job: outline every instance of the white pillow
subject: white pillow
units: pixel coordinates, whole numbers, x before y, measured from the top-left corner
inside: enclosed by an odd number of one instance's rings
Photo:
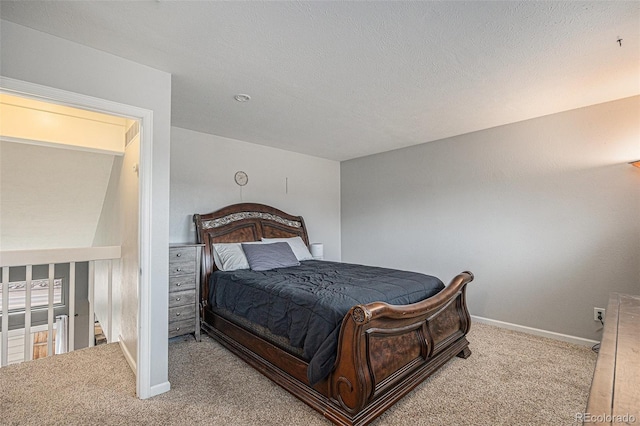
[[[249,264],[242,248],[241,243],[223,243],[219,244],[213,244],[213,249],[214,261],[218,270],[225,271],[231,271],[241,269],[249,269]]]
[[[290,238],[262,238],[262,242],[269,243],[282,242],[286,242],[290,245],[292,250],[298,261],[310,260],[314,259],[301,237],[297,236]]]
[[[218,270],[225,271],[230,271],[242,269],[250,269],[248,261],[242,248],[242,244],[264,244],[259,241],[250,241],[252,242],[232,243],[217,243],[213,244],[213,252],[214,262]]]

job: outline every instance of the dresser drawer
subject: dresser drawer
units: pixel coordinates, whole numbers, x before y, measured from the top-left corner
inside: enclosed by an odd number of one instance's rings
[[[196,271],[195,270],[195,266],[196,266],[194,261],[177,260],[170,262],[169,267],[169,276],[171,277],[185,275],[194,275]]]
[[[195,305],[187,305],[174,307],[169,309],[169,323],[178,320],[189,319],[193,319],[196,313],[196,309]]]
[[[169,278],[169,292],[181,291],[186,290],[192,290],[196,289],[196,279],[195,274],[191,276],[178,276]]]
[[[196,301],[196,294],[195,289],[191,289],[193,290],[179,291],[173,292],[169,294],[169,308],[172,308],[185,305],[189,305],[192,309],[195,305]]]
[[[193,319],[186,319],[188,320],[174,322],[170,323],[168,331],[169,331],[168,336],[170,338],[178,336],[189,333],[195,333],[195,324]]]
[[[196,254],[196,249],[193,247],[178,247],[174,248],[170,248],[169,255],[169,263],[171,264],[175,261],[195,262]]]

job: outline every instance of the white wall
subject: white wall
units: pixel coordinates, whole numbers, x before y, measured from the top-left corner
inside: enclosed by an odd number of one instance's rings
[[[140,138],[138,134],[126,147],[122,167],[119,190],[119,208],[122,256],[120,265],[122,282],[137,282],[140,268],[138,255],[139,239],[139,195],[138,188],[139,178],[137,168],[140,162]],[[120,285],[121,323],[120,336],[126,336],[136,335],[138,326],[140,322],[138,309],[138,287]],[[137,359],[138,348],[130,347],[129,350],[134,358]],[[159,324],[152,321],[151,324]]]
[[[128,336],[135,335],[138,322],[137,301],[137,286],[122,286],[123,282],[137,282],[139,266],[138,257],[138,231],[139,199],[138,195],[139,177],[134,167],[140,163],[140,138],[137,134],[126,147],[123,157],[116,157],[112,169],[108,188],[106,192],[102,211],[92,246],[105,246],[116,245],[121,246],[122,256],[120,262],[114,262],[113,268],[112,335],[105,332],[110,342],[119,340],[120,335]],[[95,262],[95,314],[104,330],[107,324],[108,314],[108,262]],[[131,346],[129,350],[133,358],[137,358],[137,348]]]
[[[196,242],[196,234],[192,219],[193,213],[208,213],[228,205],[241,202],[255,202],[270,205],[291,214],[303,216],[308,230],[310,242],[324,242],[325,259],[339,260],[341,256],[340,249],[340,166],[338,162],[179,128],[173,126],[171,150],[171,219],[170,242]],[[240,170],[245,171],[249,178],[248,184],[241,189],[234,181],[234,174]],[[288,177],[288,194],[286,183]]]
[[[341,163],[342,229],[342,255],[344,261],[383,265],[431,273],[447,281],[460,271],[471,270],[477,277],[469,286],[468,300],[471,312],[478,316],[595,340],[600,336],[593,318],[593,307],[606,307],[609,291],[640,294],[640,170],[625,163],[640,158],[640,96],[552,115]]]
[[[150,246],[150,271],[149,282],[154,284],[145,297],[149,297],[149,324],[153,325],[150,330],[148,345],[149,358],[143,376],[149,379],[140,387],[147,397],[168,389],[168,376],[167,363],[168,357],[167,328],[156,325],[167,323],[169,198],[169,178],[171,83],[171,75],[76,43],[71,42],[3,20],[0,25],[1,42],[0,59],[2,76],[108,100],[153,111],[153,129],[142,129],[153,134],[151,157],[152,168],[151,177],[150,241],[145,242]],[[131,348],[138,347],[137,335],[123,336],[125,345]]]
[[[113,261],[112,266],[112,322],[111,337],[105,329],[107,323],[108,315],[108,261],[103,261],[95,262],[94,273],[95,278],[94,287],[94,312],[96,317],[101,323],[105,336],[112,342],[120,340],[122,321],[122,273],[120,261]],[[123,171],[124,156],[115,156],[111,170],[108,185],[104,195],[102,210],[96,227],[92,247],[122,245],[122,238],[120,190]],[[136,354],[135,348],[131,348],[132,355]]]
[[[114,157],[109,154],[81,151],[74,149],[0,141],[0,226],[0,250],[24,250],[81,247],[90,247],[99,217]]]

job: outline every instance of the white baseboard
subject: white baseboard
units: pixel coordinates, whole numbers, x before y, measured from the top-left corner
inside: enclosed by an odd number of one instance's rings
[[[133,372],[133,373],[137,375],[137,370],[136,361],[132,356],[128,349],[124,343],[124,341],[121,335],[119,335],[118,338],[120,347],[122,351],[125,358]]]
[[[170,391],[170,381],[165,382],[151,386],[148,390],[148,392],[144,392],[144,396],[138,396],[143,399],[149,398]],[[119,339],[119,344],[123,354],[133,372],[136,376],[137,381],[137,371],[136,362],[126,346],[123,342],[122,336],[120,334]]]
[[[171,382],[167,381],[166,382],[151,386],[149,390],[149,397],[152,397],[169,391],[170,389],[170,383]]]
[[[548,338],[584,346],[590,347],[600,342],[592,340],[569,335],[554,332],[505,322],[472,315],[471,316],[472,320],[477,322],[511,330]]]

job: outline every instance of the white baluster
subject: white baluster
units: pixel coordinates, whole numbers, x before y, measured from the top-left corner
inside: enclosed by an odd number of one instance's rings
[[[70,272],[69,279],[69,304],[68,331],[68,350],[73,351],[75,346],[74,342],[75,338],[75,299],[76,301],[75,292],[75,284],[76,262],[70,262],[69,271]]]
[[[55,264],[49,264],[48,279],[48,326],[47,349],[47,355],[50,356],[54,354],[53,340],[54,340],[53,328],[54,318],[54,284]]]
[[[8,363],[8,311],[8,300],[9,296],[8,292],[9,282],[9,267],[2,267],[2,272],[2,336],[0,360],[0,367],[6,366]]]

